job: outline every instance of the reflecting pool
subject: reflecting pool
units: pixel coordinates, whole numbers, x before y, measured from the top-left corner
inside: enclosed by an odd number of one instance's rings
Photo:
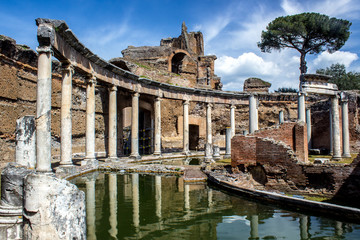
[[[88,239],[225,239],[360,239],[360,225],[345,223],[321,217],[306,215],[281,209],[277,207],[254,202],[216,190],[204,184],[190,184],[184,183],[183,178],[178,176],[157,176],[153,175],[102,173],[96,172],[91,174],[76,178],[72,181],[86,193],[87,221],[87,233]]]

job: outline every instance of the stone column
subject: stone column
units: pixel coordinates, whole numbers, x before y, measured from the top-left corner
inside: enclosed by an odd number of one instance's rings
[[[226,150],[224,158],[230,158],[231,156],[231,134],[232,136],[231,130],[233,129],[229,128],[226,128]]]
[[[72,66],[66,63],[62,63],[62,85],[61,112],[61,142],[60,149],[61,147],[60,165],[65,166],[73,166],[72,159],[72,114],[71,110],[72,106],[72,78],[73,70]]]
[[[91,179],[86,182],[86,205],[87,233],[88,239],[95,240],[96,238],[96,225],[95,206],[95,179]]]
[[[112,238],[116,239],[117,237],[118,232],[117,225],[117,204],[118,206],[117,197],[117,175],[113,173],[112,173],[110,174],[109,175],[109,187],[110,213],[109,219],[110,225],[109,233]]]
[[[212,159],[212,130],[211,113],[211,109],[213,105],[211,103],[207,103],[206,110],[206,137],[205,156],[205,160],[206,162],[210,162]]]
[[[299,93],[298,96],[298,120],[301,121],[305,123],[306,121],[306,115],[305,110],[306,112],[305,99],[305,94],[303,93]]]
[[[283,124],[284,122],[284,113],[282,109],[279,113],[279,124]]]
[[[37,88],[36,117],[36,155],[37,159],[36,164],[36,170],[39,172],[52,172],[51,165],[51,108],[52,78],[51,80],[52,72],[52,52],[50,47],[38,47],[37,50],[39,54],[38,57],[38,65]]]
[[[133,222],[134,226],[136,229],[137,232],[139,227],[140,222],[139,203],[139,174],[135,173],[137,174],[132,174],[132,192],[133,210]]]
[[[189,153],[189,101],[187,100],[186,99],[183,103],[183,151],[187,156]]]
[[[232,138],[235,134],[235,111],[236,107],[235,105],[231,105],[230,110],[230,124],[231,132],[231,136]]]
[[[87,94],[86,105],[86,146],[85,161],[82,162],[82,165],[91,164],[95,164],[96,166],[97,162],[95,156],[95,88],[96,80],[95,76],[91,76],[91,77],[87,79],[87,86],[86,90]]]
[[[109,140],[108,144],[109,148],[108,153],[108,157],[113,160],[117,160],[117,88],[116,86],[112,86],[109,90]]]
[[[311,149],[312,148],[311,139],[312,124],[311,121],[311,110],[312,109],[308,108],[306,110],[306,117],[307,131],[308,147],[308,149]]]
[[[333,152],[332,159],[335,160],[340,160],[341,158],[341,141],[340,136],[339,117],[339,111],[338,96],[336,95],[332,97],[331,96],[331,101],[332,119],[333,139]]]
[[[350,151],[349,136],[349,129],[348,110],[348,100],[343,98],[341,100],[342,118],[342,134],[343,146],[343,150],[342,157],[348,158],[351,157]]]
[[[24,116],[16,121],[16,154],[15,159],[17,164],[30,168],[34,169],[36,164],[36,137],[35,130],[36,132],[35,123],[35,116]]]
[[[251,134],[255,132],[258,128],[257,123],[258,123],[257,118],[257,100],[255,95],[251,94],[249,97],[249,133]]]
[[[155,102],[154,108],[155,114],[155,133],[154,150],[154,154],[157,155],[161,155],[161,101],[160,97],[156,97]]]
[[[251,215],[250,222],[250,229],[251,227],[250,234],[250,239],[257,239],[259,238],[258,231],[258,215]]]
[[[136,92],[132,94],[132,103],[131,122],[131,152],[130,156],[136,159],[138,159],[140,158],[139,151],[139,136],[138,138],[139,132],[139,98],[140,94]]]

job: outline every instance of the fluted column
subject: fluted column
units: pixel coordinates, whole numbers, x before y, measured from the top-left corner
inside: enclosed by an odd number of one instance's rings
[[[36,117],[36,153],[37,157],[36,166],[36,170],[40,172],[51,172],[51,105],[51,88],[52,82],[51,78],[52,74],[52,52],[50,47],[38,47],[37,50],[39,54],[38,57],[38,65],[37,88]]]
[[[284,113],[282,109],[279,113],[279,124],[283,124],[284,122]]]
[[[235,105],[231,105],[230,110],[230,124],[231,132],[231,136],[232,138],[235,134],[235,111],[236,107]]]
[[[255,132],[258,128],[257,113],[257,99],[255,95],[251,94],[249,97],[249,133],[251,134]]]
[[[339,121],[339,111],[338,96],[336,95],[332,97],[331,98],[331,104],[332,116],[333,142],[333,152],[332,159],[335,160],[340,160],[341,158],[341,143]]]
[[[298,96],[298,120],[301,121],[305,123],[306,121],[306,115],[305,110],[306,112],[305,99],[305,94],[303,93],[299,93]]]
[[[87,80],[87,86],[86,90],[87,94],[86,103],[86,149],[85,161],[81,164],[84,165],[93,162],[95,162],[95,110],[95,88],[96,80],[95,76],[90,76]]]
[[[154,154],[157,155],[161,155],[161,99],[160,97],[156,97],[154,106],[155,116],[155,133],[154,150]]]
[[[61,143],[60,147],[61,151],[60,161],[60,165],[65,166],[73,166],[72,159],[72,114],[71,110],[72,106],[72,79],[73,69],[71,65],[62,62],[62,87],[61,110]]]
[[[132,108],[131,121],[132,119],[131,126],[131,155],[129,156],[136,158],[136,159],[140,158],[139,151],[139,137],[138,139],[139,132],[138,134],[139,128],[139,98],[140,94],[138,93],[133,93],[132,98]]]
[[[117,88],[116,86],[112,86],[109,90],[109,139],[108,146],[109,148],[108,153],[108,157],[111,159],[117,159]]]
[[[343,146],[343,150],[342,157],[347,157],[345,158],[351,157],[350,151],[349,136],[349,128],[348,109],[348,100],[343,97],[342,97],[341,101],[342,117],[342,134]]]
[[[187,100],[186,99],[183,103],[183,151],[185,154],[189,154],[189,101]]]
[[[117,237],[118,230],[117,225],[117,208],[118,204],[117,199],[117,175],[113,173],[112,173],[108,175],[109,177],[109,197],[110,203],[109,201],[110,209],[110,214],[109,218],[110,226],[109,233],[112,238],[116,239]]]
[[[311,149],[311,133],[312,129],[311,116],[311,112],[310,108],[307,108],[306,111],[306,117],[307,131],[308,147],[308,149]]]
[[[206,110],[206,142],[205,157],[205,161],[208,162],[212,160],[212,129],[211,114],[211,110],[213,105],[211,103],[207,103]]]

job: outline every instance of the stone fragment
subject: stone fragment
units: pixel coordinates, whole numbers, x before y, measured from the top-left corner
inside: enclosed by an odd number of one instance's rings
[[[35,142],[36,144],[35,127],[35,116],[24,116],[16,121],[16,163],[22,166],[29,168],[35,168],[36,160],[36,147]]]

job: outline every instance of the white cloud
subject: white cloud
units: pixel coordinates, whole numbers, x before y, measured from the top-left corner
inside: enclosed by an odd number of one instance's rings
[[[303,6],[298,2],[293,0],[283,0],[281,4],[281,6],[284,11],[286,15],[292,15],[297,14],[303,12],[304,12]]]
[[[349,67],[351,63],[357,60],[358,59],[358,55],[354,53],[341,51],[338,51],[331,54],[329,52],[325,51],[320,54],[313,62],[314,66],[318,68],[322,68],[330,66],[331,64],[335,64],[338,63],[343,64],[347,67]]]

